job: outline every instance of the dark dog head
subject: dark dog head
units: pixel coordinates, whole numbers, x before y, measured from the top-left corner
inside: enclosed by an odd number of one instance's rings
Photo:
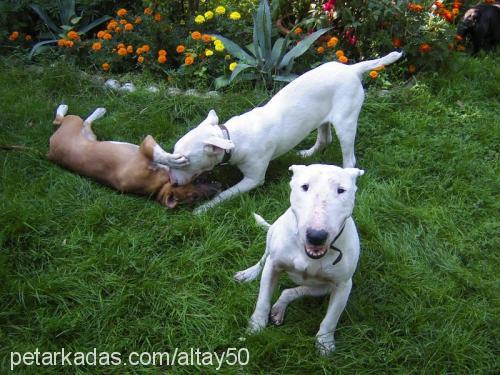
[[[199,200],[211,198],[221,190],[220,184],[216,183],[201,182],[195,181],[195,182],[180,186],[169,182],[164,185],[157,197],[158,201],[169,208],[175,208],[180,203],[184,203],[191,204]]]

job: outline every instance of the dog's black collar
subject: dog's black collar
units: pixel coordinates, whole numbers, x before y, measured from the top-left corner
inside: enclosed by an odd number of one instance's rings
[[[231,151],[229,150],[225,150],[223,160],[222,158],[221,164],[228,164],[231,157]],[[225,125],[221,124],[217,125],[219,126],[222,132],[224,137],[228,140],[230,140],[230,137],[229,132]]]
[[[342,234],[345,228],[346,223],[347,219],[346,220],[343,225],[342,228],[332,242],[329,248],[336,251],[340,253],[339,254],[332,264],[332,265],[336,265],[337,264],[342,260],[343,254],[341,250],[335,246],[333,245]]]

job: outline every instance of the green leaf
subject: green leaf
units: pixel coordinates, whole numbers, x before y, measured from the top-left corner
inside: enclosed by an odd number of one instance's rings
[[[75,0],[66,0],[62,1],[60,0],[58,1],[60,16],[61,24],[69,24],[72,17],[75,16]]]
[[[332,28],[323,28],[313,33],[305,38],[297,45],[285,54],[278,68],[283,68],[288,66],[293,60],[305,53],[316,40],[322,35]]]
[[[57,40],[55,39],[51,40],[48,40],[39,42],[34,45],[30,51],[28,55],[29,60],[30,59],[35,55],[41,52],[42,50],[41,46],[42,47],[49,44],[53,44],[57,43]]]
[[[298,76],[298,75],[293,74],[289,74],[287,75],[279,75],[273,76],[273,79],[276,81],[286,82],[290,82],[299,77]]]
[[[61,28],[65,31],[67,32],[73,29],[73,26],[66,25],[62,25]]]
[[[229,85],[230,81],[228,77],[226,76],[220,76],[216,78],[214,82],[215,84],[215,88],[218,89]]]
[[[272,21],[268,1],[266,0],[261,0],[257,10],[255,19],[254,28],[254,36],[256,33],[261,56],[263,60],[267,60],[271,54],[271,42]]]
[[[41,7],[35,4],[31,4],[30,6],[37,14],[52,32],[57,34],[61,32],[61,29],[57,26],[55,24],[52,20]]]
[[[75,17],[70,20],[70,21],[72,25],[76,25],[82,18],[83,17]]]
[[[218,39],[223,43],[225,48],[229,54],[251,65],[256,65],[257,63],[254,57],[249,54],[238,45],[229,39],[216,34],[212,36],[214,36]]]
[[[278,38],[275,42],[272,49],[271,54],[268,60],[265,65],[264,69],[273,69],[278,66],[282,58],[288,44],[288,40],[284,38]]]
[[[253,66],[251,65],[246,64],[242,63],[238,63],[234,70],[233,71],[230,78],[230,82],[232,82],[240,73],[249,68],[253,68]]]
[[[109,16],[104,16],[97,19],[85,26],[81,27],[78,31],[78,32],[83,34],[86,33],[92,29],[107,21],[112,18]]]

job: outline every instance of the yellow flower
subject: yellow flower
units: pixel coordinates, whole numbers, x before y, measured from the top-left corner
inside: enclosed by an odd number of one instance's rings
[[[236,62],[232,62],[229,66],[229,70],[232,71],[234,71],[238,64]]]
[[[215,50],[219,52],[220,52],[224,51],[225,47],[224,47],[223,43],[218,40],[214,42],[215,46]]]
[[[205,56],[206,56],[208,57],[213,55],[214,53],[212,50],[208,49],[206,49],[205,52]]]
[[[206,20],[210,20],[214,17],[214,13],[212,11],[208,11],[204,13],[204,16]]]
[[[215,9],[215,13],[219,15],[221,15],[225,14],[226,10],[225,7],[221,6],[219,6]]]
[[[224,58],[226,59],[224,60],[228,60],[231,59],[231,55],[227,54],[226,54]]]
[[[203,15],[200,15],[196,16],[194,20],[196,24],[201,24],[205,22],[205,17]]]
[[[239,13],[235,11],[233,12],[231,12],[229,18],[232,20],[239,20],[241,17],[240,13]]]

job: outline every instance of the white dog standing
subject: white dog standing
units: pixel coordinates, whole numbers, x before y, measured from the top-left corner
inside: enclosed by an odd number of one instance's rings
[[[326,63],[304,74],[283,88],[265,105],[230,119],[223,125],[219,125],[216,113],[212,110],[201,124],[189,132],[176,143],[173,154],[166,153],[159,147],[154,159],[171,167],[171,176],[174,182],[182,185],[191,181],[202,172],[210,170],[225,160],[239,168],[244,176],[240,182],[219,194],[210,201],[199,207],[196,211],[200,212],[220,202],[257,187],[264,182],[266,170],[270,161],[282,155],[297,145],[313,130],[319,128],[316,142],[310,149],[299,152],[306,158],[326,146],[332,140],[330,124],[333,124],[341,145],[344,167],[355,167],[354,144],[358,118],[364,98],[364,93],[361,81],[362,73],[392,63],[401,57],[403,53],[393,52],[381,58],[350,65],[333,62]]]
[[[351,216],[354,206],[357,177],[363,175],[365,171],[354,168],[342,168],[330,165],[299,166],[295,165],[289,168],[294,172],[291,182],[290,208],[270,226],[256,214],[256,219],[261,225],[269,227],[265,253],[259,262],[246,270],[237,273],[234,278],[239,281],[250,281],[256,278],[263,268],[258,297],[255,310],[250,319],[249,328],[250,332],[256,332],[267,326],[269,315],[274,324],[281,326],[288,303],[298,298],[305,296],[320,296],[330,294],[330,299],[326,315],[317,334],[317,346],[322,354],[327,354],[335,349],[334,331],[340,316],[346,305],[352,286],[352,277],[356,268],[360,250],[357,229]],[[281,272],[287,272],[291,279],[301,286],[284,290],[271,310],[271,298]]]

